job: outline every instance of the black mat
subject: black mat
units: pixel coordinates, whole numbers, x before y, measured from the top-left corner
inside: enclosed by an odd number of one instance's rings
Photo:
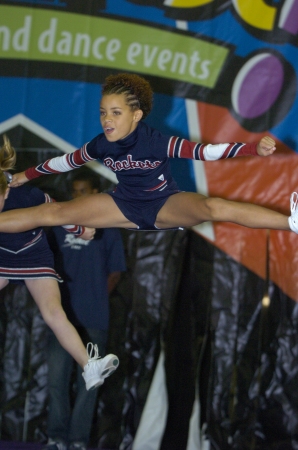
[[[34,443],[23,442],[7,441],[0,441],[0,450],[41,450],[43,445],[44,444]],[[88,449],[91,450],[93,449]]]

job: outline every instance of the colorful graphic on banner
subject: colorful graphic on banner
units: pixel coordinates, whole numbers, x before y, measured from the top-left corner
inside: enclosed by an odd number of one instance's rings
[[[67,152],[77,148],[100,132],[98,108],[101,84],[109,73],[124,71],[136,72],[146,77],[151,83],[155,92],[154,110],[146,121],[163,132],[205,142],[254,141],[266,134],[272,135],[278,143],[278,154],[267,161],[256,158],[205,164],[179,160],[172,163],[174,175],[182,189],[202,192],[262,204],[285,212],[289,211],[289,198],[292,191],[298,189],[297,165],[298,131],[296,124],[298,113],[297,83],[298,61],[298,0],[270,3],[260,0],[233,0],[229,2],[217,0],[156,0],[148,6],[141,0],[74,1],[66,0],[42,0],[30,1],[12,0],[0,2],[0,92],[1,96],[0,129],[2,133],[16,126],[27,127],[33,133],[46,136],[48,142]],[[200,232],[222,249],[260,276],[265,276],[264,248],[266,240],[266,232],[219,224],[214,225],[207,224]],[[298,241],[291,233],[272,231],[270,252],[272,263],[271,278],[291,297],[298,300],[298,276],[295,272]],[[100,173],[114,180],[113,176],[99,163]]]

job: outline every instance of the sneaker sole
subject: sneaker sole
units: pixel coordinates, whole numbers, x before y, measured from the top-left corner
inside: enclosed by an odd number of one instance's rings
[[[117,368],[119,365],[119,360],[117,356],[115,355],[108,355],[109,359],[108,363],[106,364],[109,364],[109,367],[108,367],[102,371],[102,378],[104,379],[111,375]]]
[[[92,379],[87,383],[86,384],[86,388],[87,390],[91,390],[95,389],[100,386],[104,383],[104,379],[111,375],[117,368],[119,365],[119,361],[118,356],[110,354],[112,355],[107,355],[103,360],[107,357],[107,361],[106,365],[110,365],[103,370],[101,374],[101,378],[99,381],[92,383]]]

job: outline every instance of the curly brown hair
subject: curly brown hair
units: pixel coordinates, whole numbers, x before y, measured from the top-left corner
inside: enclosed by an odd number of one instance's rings
[[[120,73],[116,75],[111,75],[106,78],[105,83],[102,88],[102,96],[113,94],[124,94],[126,99],[126,104],[133,110],[141,109],[143,113],[142,119],[146,118],[151,111],[153,100],[153,92],[149,82],[142,77],[135,74],[124,73]]]

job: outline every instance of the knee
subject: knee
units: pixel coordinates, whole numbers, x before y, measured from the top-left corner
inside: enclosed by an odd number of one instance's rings
[[[220,209],[224,207],[223,202],[221,198],[214,197],[210,197],[205,200],[205,205],[208,212],[209,218],[209,220],[214,221],[218,220]]]
[[[66,315],[60,303],[53,305],[49,305],[46,309],[42,311],[42,315],[44,320],[49,327],[53,330],[62,322],[66,320]]]

